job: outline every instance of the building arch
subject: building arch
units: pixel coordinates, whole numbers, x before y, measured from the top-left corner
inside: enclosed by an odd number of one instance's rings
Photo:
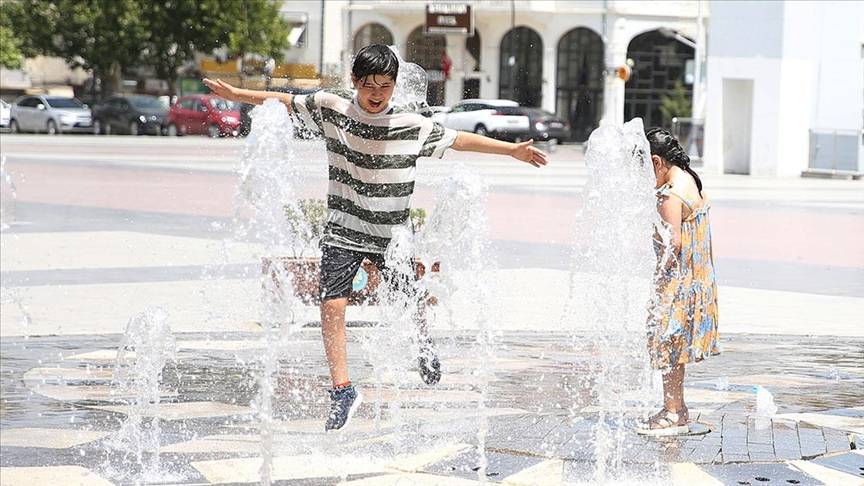
[[[672,121],[664,117],[660,109],[664,98],[682,94],[692,101],[692,82],[688,83],[686,76],[688,68],[693,63],[694,49],[674,38],[674,34],[666,29],[655,29],[637,35],[629,42],[627,50],[627,59],[633,60],[632,74],[625,85],[624,108],[624,119],[628,120],[637,117],[641,117],[646,128],[652,126],[668,126]]]
[[[372,44],[381,44],[390,46],[394,44],[394,37],[391,31],[385,26],[376,22],[370,22],[357,29],[353,39],[353,51],[355,54],[364,46]]]
[[[542,102],[543,66],[543,42],[541,36],[532,28],[525,26],[518,26],[508,31],[501,40],[499,53],[499,98],[515,100],[522,106],[540,107]]]
[[[556,99],[556,113],[571,124],[571,138],[582,143],[598,125],[603,112],[604,76],[604,44],[600,35],[587,27],[576,27],[563,35],[557,44]]]
[[[446,54],[447,41],[445,35],[435,34],[425,34],[423,26],[418,26],[408,36],[406,48],[406,60],[417,64],[426,70],[428,78],[427,101],[430,106],[438,106],[445,104],[445,80],[441,62]]]

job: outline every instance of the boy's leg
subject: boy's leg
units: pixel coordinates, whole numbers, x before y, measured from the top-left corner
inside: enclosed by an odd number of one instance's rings
[[[362,397],[350,383],[347,367],[347,352],[345,322],[345,311],[347,304],[347,298],[351,291],[353,279],[364,257],[361,253],[336,247],[324,246],[321,264],[321,315],[323,340],[333,387],[330,391],[331,408],[324,430],[337,430],[345,426],[361,403]]]
[[[332,385],[336,387],[349,382],[347,366],[347,352],[345,322],[345,315],[347,303],[347,298],[334,298],[322,302],[320,308],[324,346],[330,372]]]
[[[392,291],[403,293],[409,298],[408,302],[411,306],[416,306],[412,315],[412,319],[416,332],[415,338],[419,347],[418,370],[423,381],[430,385],[438,383],[441,377],[440,368],[440,362],[429,334],[428,323],[426,315],[426,306],[427,295],[424,289],[418,287],[413,261],[410,265],[410,273],[404,273],[408,269],[397,270],[401,266],[396,262],[386,263],[383,255],[377,254],[368,254],[367,257],[381,272],[385,281]]]

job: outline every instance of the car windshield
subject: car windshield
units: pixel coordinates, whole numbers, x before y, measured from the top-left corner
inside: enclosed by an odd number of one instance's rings
[[[80,101],[74,98],[47,98],[46,100],[49,106],[53,108],[83,108],[84,106]]]
[[[161,109],[165,108],[162,102],[156,98],[142,97],[130,97],[128,99],[131,105],[136,108],[141,109]]]
[[[212,107],[217,111],[221,112],[226,111],[231,111],[235,109],[234,104],[225,100],[221,99],[210,99],[209,104]]]

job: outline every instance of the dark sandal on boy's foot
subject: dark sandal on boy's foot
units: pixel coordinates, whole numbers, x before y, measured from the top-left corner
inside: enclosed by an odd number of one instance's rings
[[[679,413],[674,413],[664,408],[646,421],[638,425],[635,431],[639,434],[649,436],[668,436],[681,435],[689,433],[688,416],[689,415],[686,409],[682,409]]]

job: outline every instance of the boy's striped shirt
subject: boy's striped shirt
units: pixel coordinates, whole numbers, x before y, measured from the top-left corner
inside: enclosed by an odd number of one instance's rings
[[[292,98],[292,110],[303,125],[322,134],[326,144],[329,165],[328,220],[321,244],[366,252],[383,253],[389,243],[394,226],[406,224],[415,182],[417,157],[441,157],[455,140],[457,132],[431,120],[423,104],[387,109],[379,114],[370,114],[362,109],[350,91],[320,91],[310,95],[297,95]]]

